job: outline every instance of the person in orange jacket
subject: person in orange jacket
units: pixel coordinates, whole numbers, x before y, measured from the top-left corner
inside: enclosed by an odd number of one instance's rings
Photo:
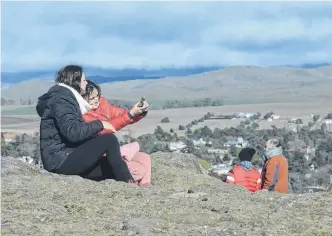
[[[240,164],[235,166],[231,169],[227,175],[226,182],[231,184],[240,185],[244,187],[248,190],[252,192],[255,192],[261,189],[261,176],[258,170],[254,168],[253,164],[252,163],[252,158],[256,152],[256,150],[252,148],[248,147],[249,148],[243,148],[240,152],[239,154]]]
[[[262,172],[262,189],[266,189],[269,191],[274,191],[282,193],[288,193],[288,162],[283,153],[282,147],[279,140],[275,139],[271,139],[266,142],[264,155],[265,157],[265,163]]]
[[[101,96],[101,90],[99,86],[93,82],[87,79],[87,84],[86,91],[84,97],[87,100],[91,107],[91,109],[86,112],[83,116],[87,122],[98,119],[108,121],[113,125],[112,131],[105,129],[98,134],[108,133],[112,132],[113,133],[117,131],[130,124],[136,123],[140,120],[147,114],[149,106],[145,100],[142,108],[138,106],[139,102],[133,106],[133,108],[129,111],[111,104],[107,100],[107,99]]]
[[[97,120],[107,121],[111,123],[114,129],[105,129],[98,133],[99,135],[107,133],[114,133],[126,126],[137,122],[143,118],[147,114],[149,106],[145,100],[142,107],[138,106],[140,102],[133,106],[133,108],[129,111],[111,104],[103,97],[101,97],[101,90],[99,86],[91,81],[87,80],[86,92],[85,93],[85,98],[91,106],[90,110],[83,114],[83,117],[86,122]],[[142,187],[149,186],[151,181],[151,158],[149,154],[139,151],[139,144],[135,142],[120,147],[120,151],[123,159],[126,163],[130,172],[137,184]]]

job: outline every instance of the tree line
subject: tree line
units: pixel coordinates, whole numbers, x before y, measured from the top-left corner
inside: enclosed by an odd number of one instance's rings
[[[15,100],[10,99],[6,99],[3,97],[1,97],[1,106],[19,105],[32,105],[36,103],[33,103],[31,99],[23,100],[25,99],[20,99],[19,104],[16,103]]]
[[[35,164],[39,164],[41,162],[40,157],[40,139],[39,132],[37,132],[33,135],[29,135],[25,133],[21,134],[17,134],[15,138],[16,139],[11,142],[6,142],[3,131],[2,133],[1,131],[1,156],[4,157],[8,156],[15,157],[29,156],[33,159]]]
[[[151,105],[151,109],[165,109],[178,108],[197,107],[218,106],[222,106],[224,101],[220,99],[216,99],[204,98],[203,99],[189,100],[169,100],[163,101],[157,104],[149,104]],[[3,97],[1,99],[1,105],[32,105],[36,104],[36,102],[34,102],[30,99],[25,100],[21,99],[20,100],[19,104],[14,100],[6,99]],[[109,99],[109,102],[114,105],[125,109],[131,109],[134,104],[134,102],[130,101],[115,99]]]
[[[223,104],[223,100],[219,99],[203,98],[204,99],[188,100],[168,100],[161,102],[158,104],[149,104],[151,105],[151,109],[163,109],[182,108],[197,107],[218,106],[222,106]],[[130,109],[133,105],[133,102],[131,102],[123,100],[111,99],[113,100],[109,100],[110,103],[115,105],[126,109]]]

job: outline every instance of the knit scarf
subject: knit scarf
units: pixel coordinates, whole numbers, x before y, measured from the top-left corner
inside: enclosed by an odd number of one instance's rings
[[[271,157],[281,155],[283,152],[282,147],[273,147],[264,152],[264,156],[266,159],[270,159]]]
[[[79,105],[82,115],[86,113],[86,112],[92,108],[90,104],[74,89],[71,87],[63,83],[58,83],[59,86],[65,87],[71,91],[74,95]]]
[[[249,161],[242,161],[241,160],[240,165],[244,170],[249,171],[252,167],[253,169],[253,166],[251,162]]]

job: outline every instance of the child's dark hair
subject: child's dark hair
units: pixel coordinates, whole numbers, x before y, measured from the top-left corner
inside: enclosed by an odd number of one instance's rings
[[[100,86],[90,80],[87,80],[87,84],[85,93],[85,97],[86,99],[90,98],[95,88],[98,92],[98,96],[100,99],[101,94],[101,90]]]

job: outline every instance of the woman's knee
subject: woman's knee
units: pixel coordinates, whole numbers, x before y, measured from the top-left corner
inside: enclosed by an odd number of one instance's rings
[[[119,145],[119,143],[118,139],[114,134],[108,133],[106,134],[104,134],[99,137],[107,144],[110,145]]]

